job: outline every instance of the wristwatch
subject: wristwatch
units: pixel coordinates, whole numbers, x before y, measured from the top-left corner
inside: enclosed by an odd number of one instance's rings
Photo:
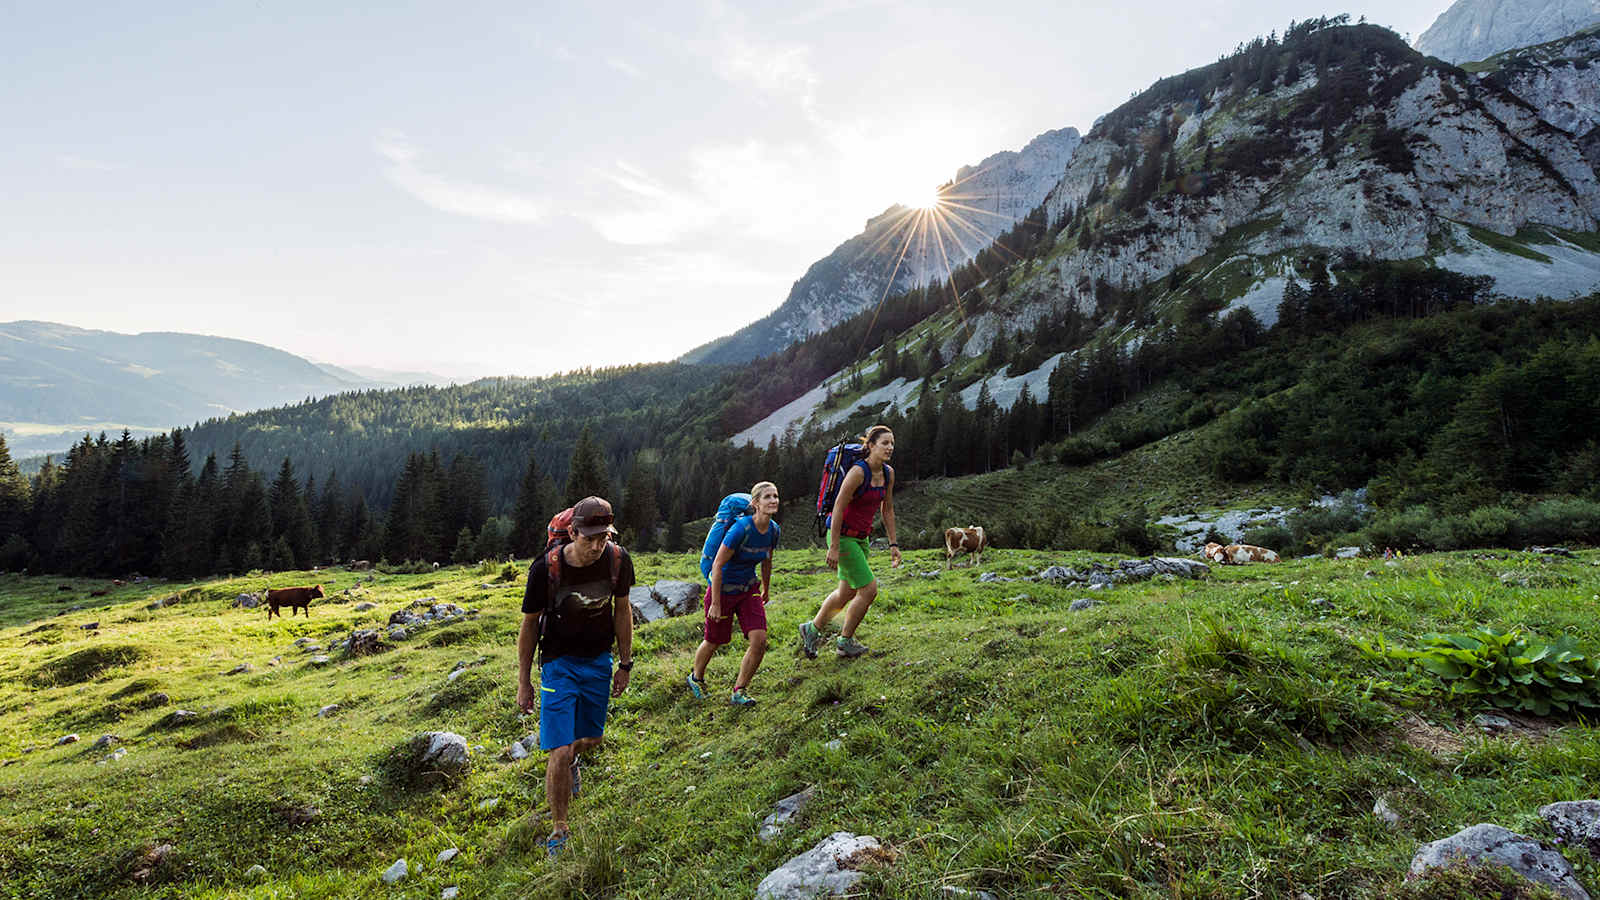
[[[618,669],[621,671],[630,671],[633,667],[633,661],[630,660],[625,662],[618,662]]]

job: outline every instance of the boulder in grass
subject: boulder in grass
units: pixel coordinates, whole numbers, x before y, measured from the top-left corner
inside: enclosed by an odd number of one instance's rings
[[[1458,863],[1505,866],[1526,880],[1548,886],[1558,894],[1571,900],[1589,900],[1590,896],[1576,879],[1570,866],[1561,854],[1533,839],[1493,824],[1481,823],[1462,830],[1446,838],[1423,845],[1413,859],[1406,879],[1415,879],[1432,869]]]
[[[793,858],[766,876],[756,888],[756,900],[808,900],[815,897],[847,894],[866,876],[863,870],[867,865],[888,860],[889,856],[876,837],[856,835],[840,831],[831,835],[806,852]]]

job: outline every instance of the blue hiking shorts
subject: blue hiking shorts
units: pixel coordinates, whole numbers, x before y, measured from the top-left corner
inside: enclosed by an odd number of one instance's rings
[[[571,744],[578,739],[602,736],[608,709],[612,678],[612,658],[610,652],[591,658],[563,656],[547,661],[540,669],[540,747],[548,751]]]

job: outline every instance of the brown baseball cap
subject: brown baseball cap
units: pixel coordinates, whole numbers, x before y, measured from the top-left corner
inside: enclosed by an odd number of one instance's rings
[[[579,501],[573,508],[572,526],[580,535],[587,536],[608,532],[615,535],[614,514],[610,503],[604,499],[596,496],[590,496]]]

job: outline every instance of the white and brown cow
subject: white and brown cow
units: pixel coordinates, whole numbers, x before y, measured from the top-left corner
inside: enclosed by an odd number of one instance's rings
[[[947,528],[945,532],[945,543],[947,559],[946,566],[947,571],[952,566],[954,557],[960,553],[970,552],[975,556],[971,565],[981,564],[981,555],[987,545],[984,529],[980,526],[970,526],[963,528]]]
[[[1241,565],[1253,562],[1276,563],[1280,561],[1279,555],[1273,550],[1253,545],[1235,544],[1224,546],[1210,541],[1205,547],[1203,555],[1208,559],[1219,564],[1230,564]]]

